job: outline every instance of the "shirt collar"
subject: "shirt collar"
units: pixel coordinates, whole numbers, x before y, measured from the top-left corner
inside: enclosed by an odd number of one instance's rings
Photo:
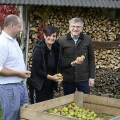
[[[74,40],[78,40],[79,39],[80,35],[76,38],[73,37],[71,33],[71,38]]]
[[[16,38],[13,38],[6,33],[7,32],[2,31],[2,34],[8,39],[12,40],[16,40]]]

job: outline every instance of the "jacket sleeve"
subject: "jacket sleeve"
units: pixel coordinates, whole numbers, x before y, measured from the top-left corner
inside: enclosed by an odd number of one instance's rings
[[[44,59],[40,48],[38,47],[37,46],[34,50],[33,54],[32,65],[32,72],[38,76],[40,76],[46,78],[47,78],[47,73],[44,71],[43,66]]]
[[[88,53],[88,57],[89,71],[89,78],[95,78],[95,63],[94,50],[91,38],[90,38],[89,42]]]
[[[61,48],[60,47],[59,58],[59,66],[60,70],[67,69],[72,67],[71,63],[65,63],[62,56]]]

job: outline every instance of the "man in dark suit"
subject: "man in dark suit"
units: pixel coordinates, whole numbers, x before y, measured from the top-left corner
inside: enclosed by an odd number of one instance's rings
[[[79,56],[85,55],[85,59],[82,64],[78,65],[75,65],[75,67],[71,68],[68,70],[66,70],[62,71],[63,77],[63,83],[62,83],[64,91],[64,95],[66,95],[74,93],[76,90],[81,91],[87,94],[90,94],[90,86],[94,86],[95,69],[95,65],[94,50],[90,36],[82,34],[84,23],[80,18],[72,18],[69,22],[69,30],[70,32],[66,35],[63,36],[58,40],[61,45],[62,50],[62,54],[64,58],[64,61],[69,62],[73,61],[75,59]]]

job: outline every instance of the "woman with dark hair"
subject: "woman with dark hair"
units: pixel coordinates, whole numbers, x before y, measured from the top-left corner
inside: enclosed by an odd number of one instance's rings
[[[57,83],[61,81],[63,79],[62,76],[60,78],[58,75],[60,69],[66,69],[71,67],[75,65],[76,64],[80,64],[82,63],[82,59],[79,57],[77,58],[77,62],[76,60],[70,63],[64,63],[62,58],[60,44],[56,41],[57,33],[58,33],[57,29],[53,26],[47,26],[44,30],[44,38],[42,39],[36,44],[33,54],[32,64],[31,75],[30,80],[29,78],[27,82],[29,87],[29,92],[31,104],[32,104],[43,101],[48,100],[53,98],[53,90],[56,90],[57,88]]]

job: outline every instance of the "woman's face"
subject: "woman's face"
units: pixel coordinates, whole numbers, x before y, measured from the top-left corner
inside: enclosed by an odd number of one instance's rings
[[[57,34],[56,36],[56,33],[52,33],[51,35],[47,36],[44,34],[45,41],[47,45],[51,45],[55,42]]]

